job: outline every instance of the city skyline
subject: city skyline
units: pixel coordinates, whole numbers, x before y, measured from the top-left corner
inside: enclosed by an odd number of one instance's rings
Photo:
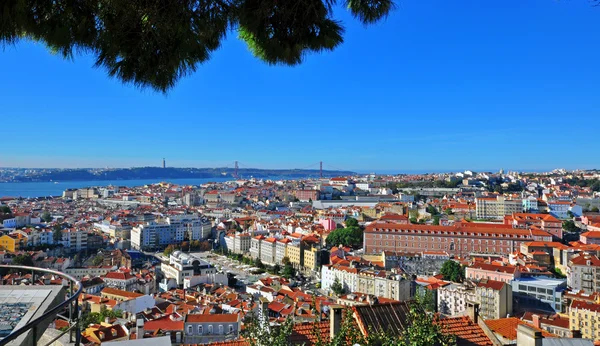
[[[598,9],[584,2],[549,2],[540,0],[528,2],[479,3],[403,2],[385,21],[367,29],[341,11],[346,27],[345,43],[333,53],[307,55],[305,63],[295,68],[267,65],[255,59],[233,32],[213,58],[165,95],[124,85],[93,66],[90,56],[76,56],[72,62],[50,54],[43,45],[24,42],[3,48],[0,63],[15,67],[4,71],[0,90],[4,97],[0,114],[4,121],[3,141],[11,147],[0,155],[1,166],[37,167],[124,167],[154,165],[166,156],[170,166],[216,167],[240,160],[258,168],[286,167],[301,168],[322,160],[336,167],[357,171],[410,169],[425,170],[485,169],[490,167],[550,169],[557,168],[591,168],[600,166],[597,143],[589,139],[584,129],[597,127],[600,110],[594,88],[600,77],[594,58],[600,51],[596,43],[600,30],[597,26]]]

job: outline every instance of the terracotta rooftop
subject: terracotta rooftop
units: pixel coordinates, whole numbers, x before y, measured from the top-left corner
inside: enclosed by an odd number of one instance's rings
[[[473,322],[470,318],[466,316],[461,317],[445,318],[439,321],[443,328],[443,332],[447,334],[451,334],[456,336],[457,346],[492,346],[493,344],[487,335],[486,335],[481,327]]]
[[[508,317],[510,318],[494,319],[495,320],[489,319],[484,322],[493,332],[501,336],[506,339],[511,340],[516,340],[517,336],[517,328],[519,324],[526,325],[535,329],[542,332],[542,334],[545,338],[549,337],[551,338],[557,336],[544,330],[535,327],[531,324],[519,319],[515,317]]]

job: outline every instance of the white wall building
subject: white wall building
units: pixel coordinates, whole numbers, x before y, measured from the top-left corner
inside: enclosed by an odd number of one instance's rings
[[[195,214],[186,214],[184,215],[177,215],[167,218],[165,222],[150,222],[132,229],[131,234],[131,244],[133,248],[142,250],[163,248],[170,244],[177,244],[186,240],[199,240],[207,238],[210,236],[212,225],[207,219],[201,218]]]

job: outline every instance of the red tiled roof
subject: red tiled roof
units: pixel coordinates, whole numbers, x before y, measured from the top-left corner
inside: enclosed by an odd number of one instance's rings
[[[573,300],[571,303],[570,308],[571,310],[575,309],[586,310],[598,313],[599,311],[600,313],[600,304],[597,304],[585,301],[577,300]]]
[[[461,316],[463,317],[444,318],[439,321],[443,328],[443,332],[447,334],[456,335],[456,346],[492,346],[493,344],[487,335],[486,335],[481,327],[475,323],[467,316]]]
[[[556,337],[555,335],[548,332],[544,330],[537,328],[530,324],[515,317],[508,317],[510,318],[494,319],[496,320],[489,319],[485,321],[485,324],[495,333],[509,340],[516,340],[517,336],[517,328],[519,324],[526,325],[535,329],[538,331],[541,331],[544,337]]]
[[[478,282],[476,282],[476,286],[479,287],[489,288],[498,291],[502,289],[504,287],[505,283],[500,281],[491,280],[487,280],[485,279]]]
[[[188,323],[208,323],[212,322],[217,323],[231,323],[238,322],[238,314],[188,314],[185,321]]]

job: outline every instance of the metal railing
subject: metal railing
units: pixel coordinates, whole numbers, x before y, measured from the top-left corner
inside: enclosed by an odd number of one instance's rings
[[[8,335],[0,340],[0,346],[6,345],[31,330],[33,333],[32,337],[33,345],[37,345],[38,335],[38,326],[46,320],[53,316],[57,316],[65,307],[69,306],[69,327],[59,335],[49,342],[48,345],[51,344],[67,333],[70,333],[71,340],[74,332],[75,339],[74,341],[76,346],[80,346],[81,335],[80,331],[78,298],[82,291],[83,287],[80,281],[71,276],[61,272],[49,269],[17,265],[0,265],[0,268],[13,269],[18,269],[24,271],[30,271],[32,274],[32,284],[35,284],[35,272],[39,272],[56,275],[68,280],[70,289],[69,293],[69,297],[57,305],[46,311],[40,316],[30,321],[22,327],[14,330]],[[78,288],[74,292],[74,286]]]

